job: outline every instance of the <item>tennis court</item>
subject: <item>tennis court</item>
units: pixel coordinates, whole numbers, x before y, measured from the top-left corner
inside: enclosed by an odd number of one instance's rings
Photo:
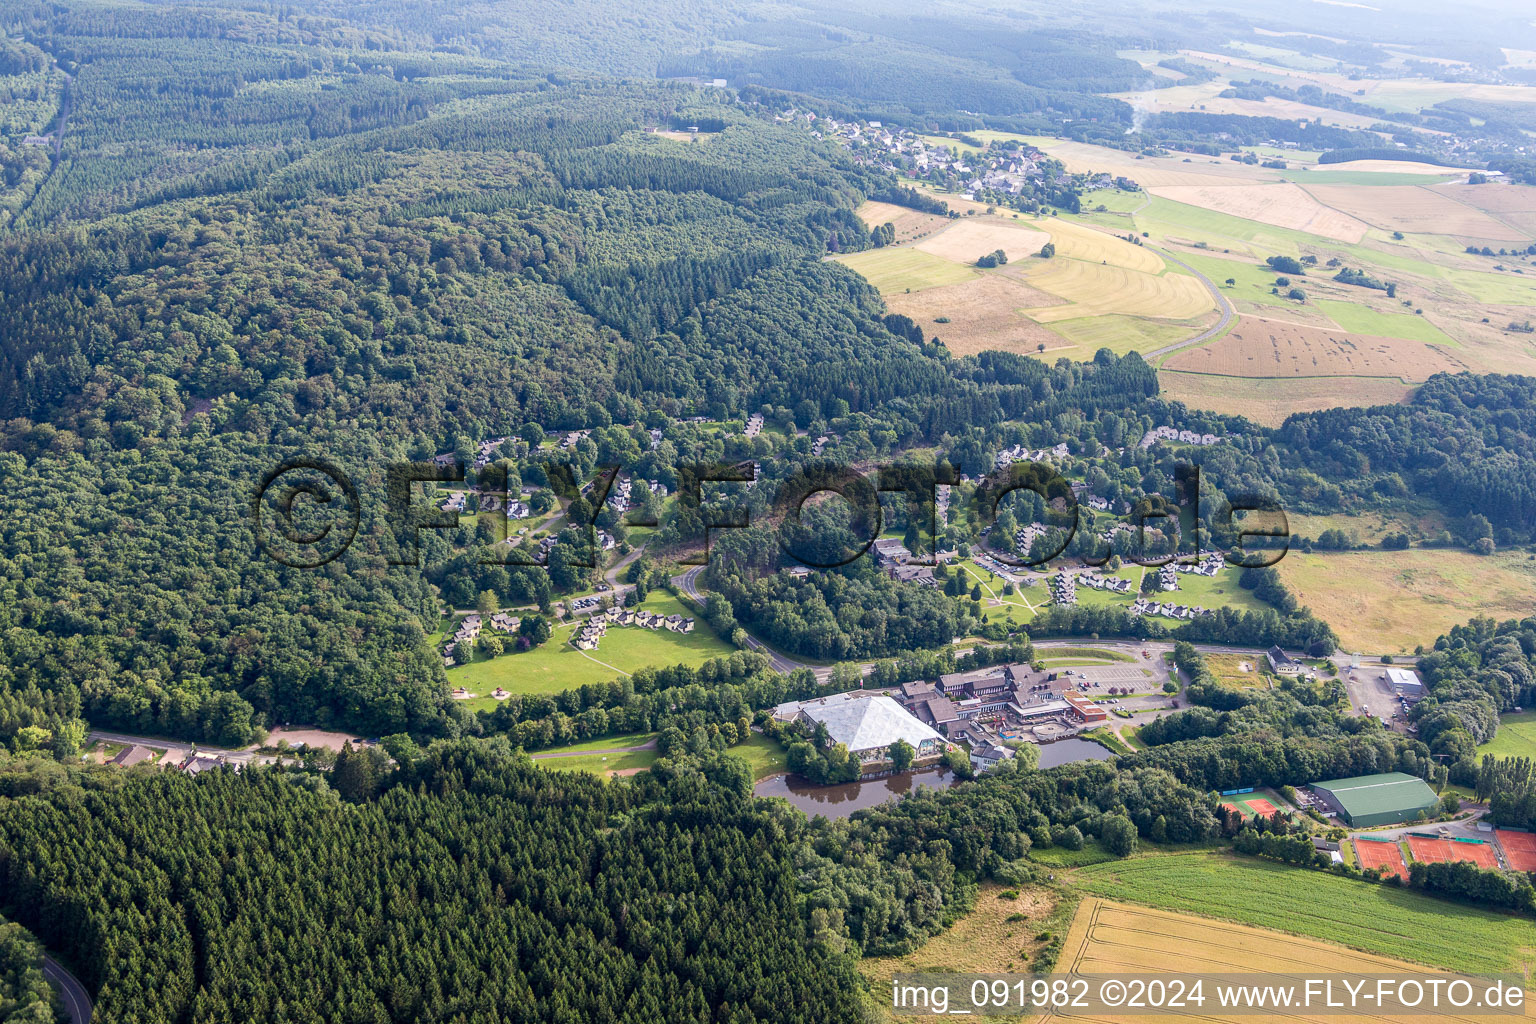
[[[1457,841],[1409,834],[1408,838],[1409,850],[1414,859],[1428,863],[1466,861],[1484,868],[1499,868],[1496,851],[1491,843],[1477,841]]]
[[[1255,813],[1268,817],[1276,813],[1279,809],[1266,799],[1260,798],[1252,798],[1247,801],[1248,807],[1252,809]]]
[[[1394,875],[1406,881],[1407,875],[1406,868],[1398,844],[1394,841],[1380,841],[1364,839],[1357,839],[1354,844],[1361,869],[1377,868],[1384,877]]]
[[[1530,872],[1536,871],[1536,834],[1500,829],[1494,831],[1497,839],[1504,852],[1509,867],[1514,870]]]

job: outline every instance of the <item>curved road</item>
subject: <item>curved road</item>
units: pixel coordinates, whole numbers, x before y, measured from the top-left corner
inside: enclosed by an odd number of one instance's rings
[[[47,980],[59,990],[63,1004],[73,1024],[88,1024],[92,1016],[93,1004],[89,994],[83,985],[54,959],[45,954],[43,960],[43,969]]]
[[[811,669],[822,682],[830,675],[830,667],[816,665],[795,660],[777,652],[747,632],[746,637],[748,646],[768,656],[774,670],[786,674],[801,669]],[[679,587],[682,593],[702,607],[705,601],[705,595],[698,589],[698,579],[706,566],[693,566],[683,573],[672,578],[672,582]]]
[[[1202,282],[1214,298],[1221,313],[1221,317],[1217,324],[1188,339],[1173,343],[1144,353],[1145,358],[1150,359],[1169,354],[1178,350],[1208,341],[1227,329],[1234,319],[1236,314],[1230,302],[1213,281],[1203,273],[1165,250],[1158,249],[1159,254],[1165,259],[1178,265]]]

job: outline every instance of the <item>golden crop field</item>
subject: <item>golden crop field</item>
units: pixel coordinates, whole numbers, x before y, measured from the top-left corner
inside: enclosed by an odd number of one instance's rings
[[[1492,217],[1532,237],[1536,237],[1536,187],[1516,185],[1489,185],[1444,184],[1430,187],[1435,192],[1488,213]]]
[[[1159,276],[1118,267],[1069,259],[1053,259],[1029,271],[1028,280],[1031,285],[1068,300],[1068,304],[1026,309],[1026,314],[1043,323],[1106,314],[1125,314],[1171,319],[1184,319],[1197,316],[1214,308],[1214,302],[1203,284],[1192,276],[1170,273]]]
[[[1225,377],[1172,371],[1164,367],[1159,372],[1160,391],[1164,398],[1183,402],[1188,406],[1228,415],[1242,415],[1263,426],[1278,427],[1290,414],[1342,407],[1359,407],[1401,403],[1409,397],[1413,388],[1396,379],[1375,377],[1262,378]]]
[[[1295,979],[1320,974],[1386,975],[1390,974],[1426,975],[1426,968],[1317,940],[1256,928],[1088,897],[1081,904],[1067,938],[1057,970],[1099,975],[1282,973]],[[1164,1020],[1167,1015],[1108,1014],[1057,1012],[1045,1018],[1122,1023]],[[1208,998],[1199,1020],[1241,1022],[1261,1018],[1225,1013],[1211,1005],[1214,995],[1207,993]],[[1363,1022],[1395,1018],[1364,1013],[1339,1019]],[[1435,1019],[1449,1021],[1483,1019],[1441,1013]],[[1261,1019],[1304,1019],[1297,1015],[1274,1014]]]
[[[1048,234],[1056,247],[1056,255],[1096,263],[1101,263],[1149,274],[1160,274],[1166,267],[1165,261],[1153,251],[1143,246],[1134,244],[1114,235],[1071,221],[1059,218],[1044,218],[1034,224]]]
[[[1169,370],[1243,377],[1379,376],[1420,382],[1437,372],[1467,369],[1462,362],[1442,349],[1415,340],[1361,335],[1269,318],[1243,315],[1226,335],[1210,344],[1174,352],[1164,364]]]
[[[1381,229],[1501,241],[1525,240],[1528,236],[1523,232],[1490,216],[1478,209],[1424,186],[1410,185],[1361,186],[1360,185],[1306,185],[1306,190],[1321,203]]]
[[[1414,548],[1400,551],[1288,552],[1275,567],[1298,600],[1335,628],[1345,649],[1359,652],[1398,653],[1412,651],[1417,644],[1429,645],[1448,629],[1475,616],[1489,616],[1497,620],[1527,617],[1536,605],[1536,565],[1523,552],[1498,552],[1490,556],[1479,556],[1463,550]]]
[[[1016,261],[1037,253],[1044,244],[1052,240],[1052,236],[1034,228],[1029,222],[1006,220],[993,217],[967,217],[950,222],[948,226],[916,243],[915,248],[939,257],[964,264],[972,264],[980,257],[1002,248],[1010,261]]]
[[[1150,188],[1151,194],[1178,202],[1270,225],[1287,228],[1354,244],[1365,237],[1369,226],[1363,221],[1324,204],[1300,186],[1290,183],[1209,186],[1164,186]]]

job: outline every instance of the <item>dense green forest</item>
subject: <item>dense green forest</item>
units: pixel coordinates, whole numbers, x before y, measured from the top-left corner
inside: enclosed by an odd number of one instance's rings
[[[33,936],[18,924],[0,919],[0,1024],[59,1024],[64,1018],[55,1005],[55,997],[42,971],[42,947]]]

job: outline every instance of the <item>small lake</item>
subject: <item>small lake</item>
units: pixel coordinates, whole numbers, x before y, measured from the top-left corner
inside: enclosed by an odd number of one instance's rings
[[[1107,759],[1115,756],[1113,752],[1094,741],[1074,737],[1040,745],[1039,767],[1047,768],[1069,763],[1093,759]]]
[[[918,789],[947,789],[962,780],[947,768],[931,767],[900,775],[884,776],[863,781],[820,787],[794,775],[786,774],[763,779],[753,789],[757,797],[782,797],[809,815],[820,814],[830,818],[847,817],[857,810],[870,808]],[[1078,737],[1040,745],[1040,767],[1049,767],[1090,759],[1104,759],[1114,756],[1111,751],[1096,743]]]

